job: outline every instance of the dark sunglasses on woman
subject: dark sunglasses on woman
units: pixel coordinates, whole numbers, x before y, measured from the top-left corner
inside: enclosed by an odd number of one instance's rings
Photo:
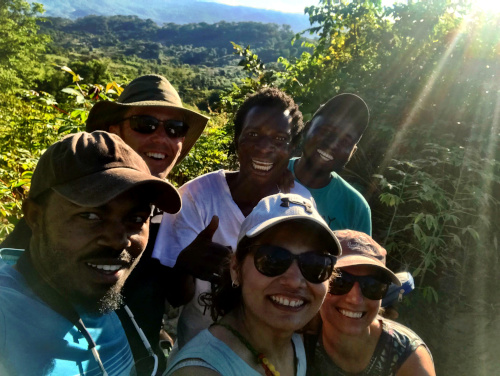
[[[363,296],[371,300],[380,300],[384,298],[387,293],[390,283],[390,282],[381,280],[372,276],[355,276],[341,270],[341,274],[330,281],[329,293],[333,295],[344,295],[350,292],[356,281],[358,282]]]
[[[297,260],[300,271],[306,280],[312,283],[317,284],[324,282],[331,276],[337,258],[331,254],[314,251],[307,252],[297,255],[284,248],[272,245],[255,245],[248,248],[257,248],[254,255],[254,264],[257,270],[262,274],[269,277],[274,277],[285,273],[291,265],[294,260]]]
[[[151,116],[147,115],[135,115],[124,119],[122,121],[129,120],[130,128],[135,131],[142,134],[151,134],[155,132],[159,127],[163,125],[165,129],[166,133],[169,138],[180,138],[185,137],[189,129],[189,126],[183,122],[179,120],[170,119],[162,121]]]

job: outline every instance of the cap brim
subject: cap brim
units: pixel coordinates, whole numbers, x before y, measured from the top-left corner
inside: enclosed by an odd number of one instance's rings
[[[181,198],[175,187],[166,181],[134,169],[121,167],[101,171],[64,184],[53,186],[52,189],[70,201],[81,206],[96,207],[101,206],[112,200],[121,194],[131,189],[138,187],[147,187],[148,193],[148,198],[150,202],[160,209],[168,213],[175,214],[181,209]]]
[[[114,121],[113,114],[116,110],[131,107],[163,107],[177,110],[182,113],[183,119],[189,127],[189,129],[184,140],[181,152],[176,162],[177,165],[185,158],[195,143],[202,133],[208,123],[209,117],[183,107],[178,106],[168,105],[161,101],[144,101],[132,103],[123,103],[107,101],[102,101],[96,103],[89,114],[86,125],[86,132],[92,132],[98,130],[109,131],[110,121]]]
[[[256,236],[280,223],[290,221],[303,220],[314,223],[324,230],[324,234],[329,241],[329,248],[334,256],[339,256],[341,253],[341,246],[338,240],[331,230],[326,225],[310,216],[304,215],[294,215],[290,216],[284,216],[272,218],[259,224],[251,229],[245,233],[245,236],[251,238]]]
[[[397,286],[401,286],[401,282],[394,273],[379,261],[364,256],[356,255],[346,255],[348,256],[339,257],[335,266],[336,268],[340,268],[354,266],[361,266],[363,265],[368,266],[372,266],[376,267],[383,273]]]

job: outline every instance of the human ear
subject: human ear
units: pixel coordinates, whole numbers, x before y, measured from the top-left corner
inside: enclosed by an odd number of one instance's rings
[[[121,137],[121,128],[119,124],[117,125],[113,125],[109,126],[108,131],[110,133],[116,134],[117,136]]]
[[[41,228],[41,224],[43,216],[43,209],[41,205],[30,199],[27,199],[23,201],[22,209],[26,222],[31,229],[33,233],[37,232]]]
[[[240,266],[238,263],[235,252],[231,255],[230,264],[230,271],[231,279],[233,283],[240,284]]]

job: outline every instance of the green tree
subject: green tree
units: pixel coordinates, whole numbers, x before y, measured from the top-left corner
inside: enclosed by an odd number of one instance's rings
[[[38,15],[43,12],[43,8],[41,4],[35,3],[31,4],[23,0],[2,0],[0,3],[0,91],[5,92],[24,86],[28,87],[36,80],[41,55],[44,51],[49,38],[44,35],[37,34],[38,29],[37,22],[39,19]]]

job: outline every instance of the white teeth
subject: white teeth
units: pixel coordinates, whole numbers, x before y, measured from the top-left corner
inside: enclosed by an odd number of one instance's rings
[[[157,159],[163,159],[165,158],[165,154],[159,153],[148,152],[145,154],[149,157]]]
[[[263,162],[255,160],[252,159],[252,164],[253,168],[257,170],[268,171],[273,167],[273,163]]]
[[[282,296],[271,296],[271,300],[274,302],[284,306],[296,307],[300,306],[304,304],[304,301],[299,299],[294,300],[281,297]]]
[[[352,318],[361,318],[363,314],[361,313],[363,312],[354,312],[341,309],[339,310],[342,315]]]
[[[113,271],[113,272],[117,271],[123,267],[120,265],[99,265],[88,263],[87,264],[87,265],[100,270],[109,271]]]
[[[317,149],[317,151],[320,155],[325,161],[330,161],[334,159],[335,158],[331,155],[320,149]]]

